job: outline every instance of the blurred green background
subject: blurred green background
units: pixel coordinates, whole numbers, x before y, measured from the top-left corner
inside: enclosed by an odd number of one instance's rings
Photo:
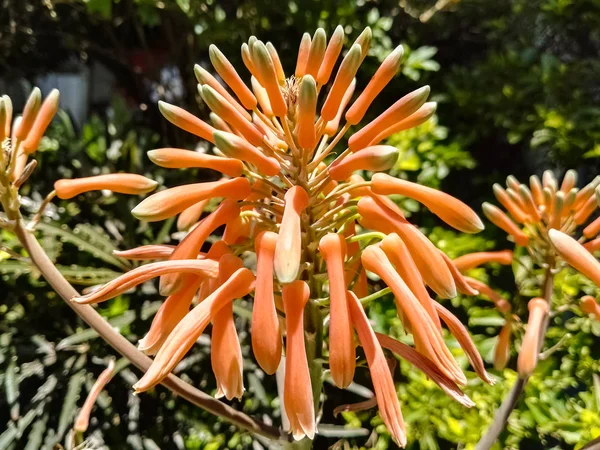
[[[22,191],[24,210],[34,213],[56,179],[122,171],[146,174],[167,187],[215,177],[210,171],[166,171],[151,164],[144,152],[165,146],[191,148],[204,145],[164,121],[155,104],[163,98],[206,118],[209,110],[198,101],[193,66],[196,62],[208,68],[208,46],[215,43],[244,75],[239,46],[253,34],[276,45],[285,69],[292,72],[302,32],[324,27],[329,35],[338,24],[344,25],[350,43],[366,25],[373,29],[372,47],[358,74],[358,87],[364,86],[385,56],[399,43],[406,49],[402,71],[375,101],[368,114],[372,119],[402,95],[427,83],[440,107],[434,119],[417,128],[391,137],[387,143],[399,147],[401,156],[392,173],[450,192],[480,212],[480,204],[492,198],[492,185],[512,174],[523,180],[548,168],[560,176],[568,167],[578,170],[581,184],[594,178],[600,165],[600,0],[249,0],[245,2],[206,0],[4,0],[0,2],[0,91],[11,95],[19,112],[32,85],[39,85],[45,94],[53,87],[61,88],[61,112],[43,141],[35,173]],[[93,381],[115,354],[69,310],[28,265],[1,252],[2,294],[0,305],[0,449],[52,449],[64,444],[72,422]],[[551,357],[542,362],[496,448],[576,449],[600,434],[599,324],[569,308],[566,319],[549,330],[548,346],[559,343]],[[176,449],[261,448],[261,442],[160,389],[135,397],[130,387],[140,373],[124,365],[99,399],[87,436],[89,448]],[[168,241],[176,230],[172,221],[152,225],[139,223],[129,212],[138,199],[89,193],[71,201],[55,201],[39,229],[42,245],[78,289],[104,282],[132,266],[111,255],[112,250]],[[408,426],[409,449],[473,449],[514,379],[514,357],[492,387],[481,384],[470,374],[466,391],[477,405],[469,410],[455,403],[414,368],[402,361],[396,380]],[[394,448],[375,411],[331,415],[334,406],[361,400],[361,390],[345,393],[326,383],[325,423],[330,431],[318,437],[314,447]],[[415,202],[405,201],[402,206],[450,258],[479,250],[513,248],[503,233],[490,225],[476,237],[453,233]],[[155,287],[148,283],[133,294],[124,295],[98,308],[132,342],[142,337],[160,303]],[[257,368],[248,345],[244,345],[246,396],[233,406],[279,425],[280,421],[275,381]],[[490,363],[496,338],[504,319],[484,299],[459,297],[448,303],[470,329],[486,361]],[[536,295],[536,272],[529,270],[524,254],[521,266],[474,270],[471,274],[501,290],[518,314],[527,308],[522,300]],[[208,393],[215,392],[207,337],[177,366],[176,373]],[[597,289],[580,276],[565,270],[557,279],[556,304],[567,303],[585,293],[595,295]],[[369,313],[377,328],[403,338],[391,297],[371,305]],[[241,341],[248,344],[249,304],[236,304]],[[10,234],[3,232],[2,246],[17,253],[21,250]],[[370,387],[367,371],[357,371],[357,383]],[[450,340],[465,368],[466,359]]]

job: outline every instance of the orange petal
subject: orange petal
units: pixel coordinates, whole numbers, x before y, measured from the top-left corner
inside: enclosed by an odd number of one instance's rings
[[[178,245],[170,257],[171,260],[196,258],[202,246],[206,240],[214,231],[218,227],[233,220],[239,216],[240,210],[236,201],[230,199],[223,202],[218,208],[199,223]],[[174,274],[161,278],[159,288],[162,295],[168,295],[173,293],[179,289],[186,277],[179,274]]]
[[[489,220],[508,234],[512,236],[516,244],[520,246],[528,246],[529,239],[517,225],[505,214],[498,208],[493,205],[486,202],[483,204],[482,208],[485,215]]]
[[[329,352],[329,360],[332,378],[336,386],[343,388],[347,387],[353,380],[356,363],[356,357],[352,329],[350,321],[346,296],[346,283],[344,271],[344,262],[346,255],[346,246],[345,239],[337,233],[328,233],[319,241],[319,251],[326,264],[329,281],[330,307]]]
[[[177,229],[180,231],[185,231],[189,229],[198,222],[202,214],[210,199],[205,199],[187,208],[179,214],[177,222]]]
[[[217,73],[233,91],[244,107],[249,110],[253,110],[257,106],[257,101],[254,95],[242,80],[233,66],[221,51],[213,44],[209,46],[209,57]]]
[[[231,158],[226,158],[202,153],[195,151],[186,150],[174,148],[163,148],[149,151],[147,155],[152,162],[160,167],[171,168],[207,168],[215,170],[231,177],[239,177],[242,173],[243,165],[239,160]]]
[[[201,283],[204,279],[201,277],[191,277],[186,285],[180,290],[166,299],[161,306],[154,318],[147,334],[138,342],[138,348],[148,354],[153,356],[158,351],[171,332],[175,327],[185,316],[189,311],[193,299]]]
[[[315,146],[317,141],[315,125],[315,119],[318,94],[314,78],[310,75],[305,75],[301,80],[298,97],[297,131],[298,143],[303,149],[312,150]]]
[[[277,160],[271,157],[265,156],[263,152],[245,140],[239,137],[234,134],[221,131],[214,131],[215,144],[224,154],[233,158],[248,162],[256,166],[261,174],[268,176],[276,176],[280,171],[280,166]]]
[[[328,94],[321,110],[321,117],[326,121],[330,121],[334,119],[338,111],[343,97],[356,74],[361,62],[361,49],[359,45],[354,44],[344,58],[341,63],[332,86]]]
[[[48,126],[58,110],[59,104],[59,92],[57,89],[53,89],[40,106],[39,111],[32,126],[30,131],[22,144],[22,147],[25,152],[30,154],[36,151],[43,136]],[[24,124],[21,120],[21,126]]]
[[[487,263],[495,263],[503,265],[508,265],[512,264],[513,254],[511,250],[502,250],[504,251],[486,252],[475,252],[461,256],[453,260],[453,262],[460,271],[463,272]]]
[[[215,261],[205,259],[203,260],[186,260],[164,261],[146,264],[136,268],[112,280],[104,285],[100,288],[88,294],[80,296],[74,296],[71,300],[77,303],[84,304],[98,303],[115,297],[148,280],[165,274],[176,273],[183,273],[199,275],[215,278],[217,275],[217,265]]]
[[[353,95],[356,85],[356,78],[354,78],[347,89],[343,96],[341,101],[337,112],[334,118],[326,123],[326,125],[322,133],[329,136],[333,136],[338,130],[340,121],[345,109]]]
[[[507,320],[499,333],[498,340],[495,347],[494,356],[494,368],[499,371],[503,370],[506,366],[510,358],[510,340],[512,328],[512,322]]]
[[[331,178],[338,181],[345,180],[351,176],[353,172],[358,170],[379,171],[387,170],[394,166],[398,158],[398,148],[387,145],[378,145],[366,148],[360,151],[335,161],[329,166],[328,171]]]
[[[600,320],[600,306],[594,297],[587,295],[580,298],[580,307],[583,312],[589,315],[593,315],[596,320]]]
[[[55,182],[54,187],[57,196],[62,199],[69,199],[85,192],[101,190],[108,190],[119,193],[134,195],[142,195],[155,189],[158,183],[155,181],[137,174],[116,173],[83,178],[71,179],[62,179]]]
[[[309,197],[305,190],[299,186],[294,186],[285,193],[285,206],[281,223],[274,259],[274,267],[278,280],[282,283],[290,283],[296,279],[298,275],[300,267],[302,251],[302,242],[300,216],[309,203]]]
[[[542,298],[534,298],[528,302],[529,316],[526,332],[522,342],[521,349],[518,356],[517,365],[517,370],[520,378],[526,378],[532,374],[537,364],[538,357],[540,350],[540,339],[544,339],[541,335],[541,330],[549,309],[547,301]]]
[[[465,277],[465,279],[470,286],[481,294],[489,298],[495,305],[498,310],[503,313],[508,313],[511,309],[510,303],[488,285],[480,281],[470,277]]]
[[[382,132],[395,124],[400,122],[406,119],[423,105],[429,95],[430,90],[429,86],[425,86],[408,94],[396,102],[383,113],[349,138],[348,147],[354,152],[359,150],[368,146],[373,139]]]
[[[168,245],[156,244],[154,245],[146,245],[122,251],[113,251],[113,254],[118,257],[133,260],[143,260],[166,259],[171,255],[175,248],[173,245]]]
[[[297,441],[306,436],[313,440],[316,428],[313,395],[304,339],[304,308],[308,300],[310,293],[308,285],[303,281],[298,280],[283,286],[282,295],[284,305],[287,335],[286,346],[286,360],[283,405],[290,422],[290,430]]]
[[[334,67],[343,47],[343,45],[345,34],[342,26],[338,25],[333,33],[327,46],[323,60],[318,71],[318,74],[316,78],[317,83],[322,86],[326,84],[329,80]]]
[[[363,118],[368,108],[376,97],[397,73],[401,63],[404,51],[402,46],[399,46],[387,56],[369,82],[366,88],[362,91],[360,95],[347,112],[345,117],[348,123],[355,125],[359,123]]]
[[[282,339],[275,304],[273,289],[273,260],[278,237],[276,233],[268,231],[259,234],[255,241],[255,249],[257,257],[256,280],[251,329],[252,347],[256,360],[267,374],[274,374],[279,365],[282,351]]]
[[[303,77],[306,73],[306,69],[311,46],[311,38],[308,33],[304,33],[302,37],[298,53],[296,66],[295,71],[295,77]]]
[[[386,195],[393,194],[397,194],[410,197],[425,205],[428,209],[454,228],[467,233],[476,233],[484,229],[484,226],[480,219],[474,211],[461,201],[441,191],[384,174],[375,174],[372,179],[372,184],[371,188],[374,193]]]
[[[406,432],[400,405],[393,380],[385,356],[359,300],[352,292],[347,292],[348,307],[351,315],[352,322],[365,353],[368,364],[380,414],[394,441],[401,447],[406,446]]]
[[[250,270],[243,268],[237,270],[227,281],[220,286],[210,295],[189,312],[168,337],[158,352],[150,367],[141,379],[134,386],[135,392],[142,392],[147,390],[159,383],[167,376],[185,355],[193,345],[217,312],[236,298],[243,297],[253,290],[254,276]]]
[[[315,32],[311,41],[311,45],[306,66],[305,75],[309,75],[314,78],[316,78],[324,58],[327,45],[327,37],[324,29],[318,28]]]
[[[109,363],[107,368],[103,370],[91,388],[83,406],[82,407],[77,416],[73,427],[76,432],[83,433],[87,430],[92,409],[99,395],[114,375],[115,365],[114,359],[110,359]]]
[[[232,178],[234,179],[222,180],[213,182],[199,183],[179,186],[161,191],[145,199],[132,210],[132,214],[141,220],[150,221],[159,221],[174,216],[200,201],[217,197],[224,197],[239,200],[247,196],[250,192],[250,182],[245,178]]]
[[[212,133],[214,128],[187,111],[181,108],[159,100],[158,106],[161,113],[169,122],[182,129],[213,143]]]
[[[593,281],[598,286],[600,286],[600,263],[584,247],[571,237],[555,229],[551,229],[548,233],[550,239],[559,255],[571,266]]]

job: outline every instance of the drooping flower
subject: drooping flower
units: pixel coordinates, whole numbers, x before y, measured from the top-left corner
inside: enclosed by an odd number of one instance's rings
[[[532,374],[537,364],[538,356],[540,350],[541,334],[542,326],[548,312],[548,302],[542,298],[534,298],[528,302],[529,316],[526,332],[520,350],[517,363],[517,368],[520,378],[526,378]]]

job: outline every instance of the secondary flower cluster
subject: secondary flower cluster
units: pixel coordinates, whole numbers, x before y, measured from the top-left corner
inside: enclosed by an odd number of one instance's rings
[[[211,125],[175,105],[160,102],[160,112],[173,124],[215,145],[214,155],[169,147],[147,152],[153,163],[166,168],[209,168],[223,174],[223,179],[165,189],[145,199],[131,212],[142,221],[159,221],[178,215],[178,228],[190,231],[177,246],[151,245],[120,252],[119,256],[139,260],[164,260],[143,265],[73,301],[90,304],[108,300],[154,277],[160,277],[160,294],[167,296],[139,348],[156,356],[151,367],[134,388],[140,393],[163,381],[212,322],[211,358],[220,396],[239,397],[243,394],[242,355],[234,323],[232,301],[246,296],[254,297],[251,330],[253,354],[266,373],[273,374],[279,366],[285,342],[285,376],[283,404],[294,438],[313,437],[316,430],[314,401],[305,336],[305,315],[328,329],[327,355],[332,381],[342,389],[351,383],[356,368],[355,330],[366,355],[381,416],[398,445],[406,444],[404,423],[393,380],[383,349],[387,348],[414,364],[461,404],[472,406],[472,401],[458,388],[468,381],[443,340],[442,321],[459,342],[478,375],[487,382],[492,382],[465,327],[446,309],[431,298],[427,286],[442,298],[477,293],[453,262],[409,222],[388,195],[395,194],[416,199],[453,228],[472,234],[484,228],[481,220],[466,204],[442,192],[377,172],[366,182],[355,171],[379,172],[393,167],[398,149],[380,143],[390,135],[420,125],[433,115],[437,104],[427,101],[429,86],[407,94],[349,137],[345,151],[336,151],[350,128],[359,124],[375,98],[396,75],[403,56],[402,46],[397,47],[383,62],[361,93],[355,96],[356,74],[368,52],[372,30],[365,29],[337,64],[346,38],[342,27],[337,27],[328,42],[324,29],[302,37],[294,75],[286,76],[274,45],[252,38],[242,45],[242,58],[252,80],[249,88],[230,62],[214,45],[210,47],[210,60],[221,81],[199,65],[195,67],[199,94],[211,111]],[[156,183],[138,175],[114,174],[56,182],[54,191],[59,198],[70,198],[88,190],[106,189],[129,194],[143,194],[155,188]],[[415,349],[386,336],[374,333],[361,303],[392,291],[400,317],[414,339]],[[390,289],[376,292],[367,279],[366,271],[376,274]],[[255,251],[257,258],[255,271],[245,268],[241,256]],[[208,200],[221,199],[215,211],[202,218]],[[208,247],[208,238],[224,225],[223,235]],[[307,307],[316,314],[303,314]]]

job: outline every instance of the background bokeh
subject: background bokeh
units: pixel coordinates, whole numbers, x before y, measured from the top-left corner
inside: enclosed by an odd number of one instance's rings
[[[480,212],[480,204],[493,198],[492,185],[513,174],[522,181],[549,168],[559,175],[569,168],[576,169],[583,184],[597,175],[600,162],[600,0],[249,0],[0,0],[0,93],[10,94],[19,112],[33,84],[45,93],[58,86],[62,109],[43,141],[33,177],[22,190],[24,210],[34,213],[56,179],[120,171],[138,172],[169,186],[216,177],[210,170],[166,171],[151,164],[144,152],[157,147],[195,148],[207,145],[167,123],[158,112],[156,101],[167,100],[206,118],[209,110],[198,100],[193,64],[208,66],[208,46],[215,43],[244,75],[239,46],[253,34],[276,45],[285,70],[292,71],[301,34],[323,27],[329,34],[341,23],[351,42],[366,25],[374,29],[371,49],[358,74],[358,86],[364,86],[385,56],[399,43],[406,49],[402,70],[368,111],[373,118],[405,93],[427,83],[439,105],[437,115],[424,125],[391,137],[387,143],[400,148],[400,158],[392,173],[452,193]],[[23,260],[8,259],[3,251],[0,311],[0,449],[52,449],[65,443],[73,418],[95,379],[113,354]],[[548,346],[558,344],[552,356],[542,361],[497,448],[576,449],[600,434],[599,323],[577,316],[568,325],[551,327]],[[121,360],[121,370],[99,399],[88,434],[90,448],[175,449],[261,448],[261,442],[160,389],[135,397],[130,387],[140,374]],[[173,221],[151,225],[138,222],[129,212],[138,199],[92,192],[70,201],[55,201],[38,230],[42,245],[79,290],[108,280],[130,267],[128,262],[112,256],[112,250],[177,239]],[[408,425],[409,449],[469,449],[477,442],[514,379],[514,358],[493,387],[481,384],[472,376],[466,390],[477,406],[469,410],[453,402],[425,377],[403,361],[395,378]],[[334,406],[361,400],[361,387],[345,393],[326,383],[325,424],[331,424],[328,434],[317,437],[315,448],[344,445],[382,449],[394,446],[374,411],[331,415]],[[414,202],[404,200],[402,206],[450,258],[478,250],[513,248],[503,233],[490,225],[476,237],[454,233]],[[142,337],[160,303],[155,288],[151,284],[100,306],[100,312],[132,342]],[[459,297],[448,303],[469,328],[488,363],[503,319],[484,299]],[[277,424],[280,420],[275,380],[261,372],[245,344],[247,395],[233,406]],[[537,277],[521,267],[497,267],[471,273],[502,291],[513,303],[536,294],[531,282]],[[207,335],[176,369],[177,374],[209,393],[215,391]],[[578,274],[565,271],[557,278],[557,303],[597,290]],[[379,329],[402,335],[391,297],[371,305],[369,313]],[[235,304],[241,341],[248,343],[249,304]],[[22,251],[9,233],[2,232],[3,249]],[[369,387],[368,373],[358,371],[357,384]]]

